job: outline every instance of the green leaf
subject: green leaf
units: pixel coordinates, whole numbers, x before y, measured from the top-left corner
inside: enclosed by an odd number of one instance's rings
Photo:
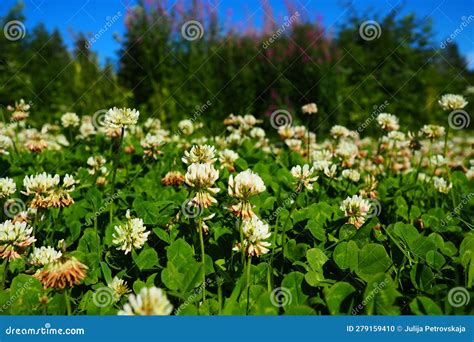
[[[392,265],[392,261],[388,255],[385,249],[382,245],[372,243],[364,246],[359,252],[358,257],[358,264],[356,272],[358,276],[364,280],[369,281],[374,275],[388,271],[388,268]]]
[[[298,272],[289,272],[284,278],[280,286],[291,294],[288,301],[288,305],[284,305],[286,312],[286,306],[303,305],[306,303],[308,296],[303,293],[302,288],[302,282],[304,277],[302,273]]]
[[[359,249],[357,245],[354,241],[349,241],[347,242],[342,242],[337,245],[333,253],[333,258],[336,264],[343,270],[350,268],[353,272],[357,268],[358,264],[358,255]]]
[[[429,265],[438,270],[442,270],[441,269],[446,262],[445,257],[444,259],[443,255],[436,251],[431,250],[427,252],[426,256],[426,260]]]
[[[153,268],[157,263],[158,261],[158,257],[157,253],[154,249],[150,248],[146,248],[139,253],[138,256],[134,258],[135,263],[140,270],[144,270]]]
[[[417,296],[417,297],[413,299],[410,303],[410,308],[413,313],[417,315],[443,315],[443,313],[440,307],[431,299],[427,297],[423,296]]]
[[[330,313],[332,315],[342,314],[341,310],[341,306],[344,300],[349,296],[356,291],[354,287],[350,284],[346,282],[337,282],[332,286],[324,291],[325,295],[326,302]]]

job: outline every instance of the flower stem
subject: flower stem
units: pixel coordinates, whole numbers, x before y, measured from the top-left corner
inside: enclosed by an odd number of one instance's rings
[[[114,166],[112,178],[112,196],[114,196],[115,192],[115,187],[116,173],[117,171],[119,158],[120,150],[122,143],[124,135],[124,131],[125,129],[126,128],[122,127],[119,141],[117,149],[115,152],[114,161]],[[110,223],[112,223],[113,217],[114,204],[113,201],[110,204]]]
[[[308,116],[307,125],[307,151],[308,165],[311,166],[310,146],[310,120],[311,116]]]
[[[203,228],[202,219],[200,218],[198,219],[199,233],[201,252],[201,258],[203,275],[202,290],[202,299],[204,303],[206,296],[205,285],[206,281],[205,262],[205,250],[204,245]]]
[[[1,289],[3,290],[5,287],[7,275],[8,269],[8,259],[5,259],[3,263],[3,271],[2,284]]]
[[[65,289],[63,293],[64,294],[64,298],[66,305],[67,311],[67,315],[70,316],[72,315],[71,305],[69,297],[69,290],[67,289]]]
[[[245,260],[245,249],[244,242],[243,225],[243,221],[241,220],[237,222],[239,222],[239,229],[241,253],[241,261],[242,265],[244,264]]]
[[[251,255],[248,256],[247,265],[247,270],[246,281],[247,303],[246,312],[248,316],[249,310],[249,305],[250,287],[250,277],[251,263],[252,263],[251,259]]]

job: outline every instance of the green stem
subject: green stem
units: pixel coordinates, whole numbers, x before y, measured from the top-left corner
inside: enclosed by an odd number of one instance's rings
[[[243,224],[243,220],[240,220],[239,223],[239,234],[240,238],[241,256],[241,263],[244,264],[245,260],[245,250],[244,241]]]
[[[3,271],[2,284],[1,289],[3,290],[5,287],[7,275],[8,269],[8,259],[5,259],[3,263]]]
[[[201,252],[201,259],[203,275],[202,290],[202,299],[204,303],[206,296],[205,285],[206,281],[205,262],[205,252],[204,243],[202,219],[200,218],[198,219],[199,233]]]
[[[65,289],[64,292],[63,292],[66,305],[67,311],[67,315],[70,316],[72,315],[71,302],[70,304],[69,294],[69,290],[67,289]]]
[[[124,135],[124,130],[126,129],[122,126],[119,142],[114,158],[114,166],[112,178],[112,196],[114,196],[115,192],[115,186],[116,174],[118,166],[120,151]],[[113,213],[114,205],[113,200],[110,205],[110,223],[112,223],[113,219]]]
[[[247,265],[247,273],[246,277],[247,301],[247,305],[246,312],[248,316],[249,310],[249,306],[250,288],[250,281],[251,259],[251,255],[248,256]]]
[[[449,131],[450,127],[448,124],[446,131],[444,145],[444,156],[446,159],[447,161],[447,146]]]

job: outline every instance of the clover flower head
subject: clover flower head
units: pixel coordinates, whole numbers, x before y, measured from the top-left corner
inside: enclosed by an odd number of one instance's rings
[[[26,248],[36,241],[36,240],[32,234],[33,228],[25,222],[15,222],[8,220],[0,224],[0,258],[11,260],[21,258],[21,255]]]
[[[122,296],[123,296],[131,292],[131,291],[128,287],[127,283],[124,280],[117,277],[114,277],[112,281],[108,286],[113,292],[114,302],[118,302]]]
[[[309,114],[307,115],[315,114],[319,111],[318,110],[316,103],[309,103],[307,104],[302,106],[301,109],[304,115],[305,114]]]
[[[66,114],[62,115],[61,120],[62,125],[66,128],[71,127],[78,127],[80,124],[80,120],[79,116],[75,113],[64,113]]]
[[[340,207],[341,210],[344,211],[345,216],[348,217],[348,223],[354,225],[357,229],[361,227],[364,223],[367,215],[370,209],[370,203],[365,199],[357,195],[351,197],[347,197],[342,203]]]
[[[139,116],[139,112],[135,109],[125,108],[119,108],[115,107],[110,109],[106,112],[105,117],[104,123],[107,128],[111,129],[122,128],[122,127],[135,125],[138,121]]]
[[[130,214],[130,210],[127,210],[126,215],[126,222],[114,227],[114,232],[112,236],[113,238],[112,243],[118,246],[117,249],[125,251],[125,255],[132,251],[132,249],[138,249],[142,248],[146,241],[150,233],[149,231],[147,232],[142,219],[138,218],[132,218]]]
[[[244,247],[246,254],[250,256],[254,256],[258,257],[269,252],[270,243],[266,241],[270,236],[269,225],[260,220],[257,216],[254,216],[249,219],[244,219],[242,222],[242,229],[244,236]],[[239,242],[233,249],[239,251],[242,247]]]
[[[0,178],[0,198],[4,198],[8,197],[16,192],[16,184],[13,180],[13,179],[7,177],[5,178]]]
[[[398,130],[399,128],[398,118],[395,115],[387,113],[382,113],[378,115],[377,120],[378,123],[381,128],[387,132],[394,131]]]
[[[446,111],[456,110],[459,109],[463,109],[468,103],[465,98],[461,95],[451,94],[443,94],[438,102],[442,109]]]
[[[195,163],[209,164],[213,164],[217,159],[215,158],[216,150],[214,146],[206,145],[194,145],[190,151],[185,151],[185,154],[182,160],[184,163],[189,165]]]
[[[57,260],[62,257],[62,252],[60,251],[55,250],[53,247],[49,246],[45,247],[44,246],[39,248],[34,248],[32,252],[29,257],[29,263],[35,266],[43,266],[51,263]]]
[[[444,178],[440,177],[433,177],[433,184],[436,190],[441,193],[446,194],[450,192],[448,191],[452,188],[452,184],[446,181]]]
[[[315,172],[314,168],[309,166],[310,165],[306,164],[302,166],[299,165],[295,166],[291,169],[291,173],[293,177],[297,180],[298,184],[298,188],[296,189],[301,190],[302,187],[308,188],[306,189],[311,190],[313,189],[313,183],[319,178],[316,176],[314,176],[314,172]]]
[[[169,301],[165,293],[162,289],[155,287],[148,288],[144,287],[140,291],[138,295],[131,294],[129,297],[129,302],[124,305],[123,309],[118,312],[118,315],[169,315],[172,313],[173,307]]]

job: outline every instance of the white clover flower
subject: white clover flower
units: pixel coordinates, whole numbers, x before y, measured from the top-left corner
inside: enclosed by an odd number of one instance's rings
[[[241,172],[234,178],[232,174],[229,178],[228,187],[228,194],[232,197],[238,199],[238,203],[233,205],[229,208],[232,213],[238,217],[246,219],[253,217],[255,215],[253,212],[252,207],[249,201],[251,197],[256,195],[266,190],[265,184],[259,175],[249,170]]]
[[[213,203],[217,203],[217,200],[212,196],[218,193],[221,189],[213,187],[219,176],[219,171],[216,170],[212,164],[193,163],[188,167],[185,179],[186,184],[196,189],[195,197],[190,201],[190,205],[205,208],[209,207]]]
[[[155,287],[149,288],[143,287],[138,295],[133,294],[129,296],[129,302],[124,305],[123,309],[118,312],[118,315],[169,315],[172,313],[173,307],[167,298],[165,293],[162,289]]]
[[[67,189],[67,191],[72,191],[75,189],[75,185],[79,183],[79,181],[76,181],[73,176],[69,175],[70,174],[65,174],[65,176],[63,178],[63,187]]]
[[[87,115],[81,117],[81,124],[79,128],[79,135],[78,137],[82,139],[86,139],[91,136],[97,134],[97,131],[92,121],[92,117]]]
[[[13,143],[10,137],[0,134],[0,155],[7,155],[9,154],[8,150],[13,146]]]
[[[229,149],[225,149],[219,153],[219,161],[221,164],[221,168],[227,168],[230,172],[234,171],[234,163],[239,157],[239,155],[234,151]]]
[[[162,153],[160,149],[165,143],[165,136],[164,136],[160,134],[151,134],[149,132],[141,142],[141,146],[143,147],[145,156],[155,159],[157,159],[159,155],[163,154]]]
[[[23,193],[28,196],[34,194],[42,194],[51,192],[55,187],[57,187],[60,181],[60,176],[56,174],[53,176],[45,172],[35,175],[29,176],[25,176],[23,183],[24,187],[26,188],[26,192]]]
[[[29,257],[29,263],[35,266],[43,266],[51,263],[57,260],[62,257],[62,252],[60,251],[56,251],[53,247],[49,246],[45,247],[44,246],[39,248],[34,248],[32,252]]]
[[[25,248],[31,245],[31,244],[37,240],[32,236],[33,228],[25,222],[15,222],[8,220],[0,224],[0,258],[11,260],[20,258]]]
[[[138,121],[139,116],[139,112],[135,109],[125,108],[118,108],[114,107],[114,108],[108,110],[105,116],[104,122],[107,128],[111,129],[120,128],[127,126],[135,125]]]
[[[433,184],[436,190],[441,193],[447,194],[452,187],[452,184],[447,182],[446,181],[444,178],[440,177],[433,177]]]
[[[451,94],[446,94],[441,96],[440,100],[438,102],[442,109],[446,111],[454,110],[459,109],[463,109],[468,103],[465,98],[461,95]]]
[[[393,130],[395,131],[390,131],[387,135],[388,140],[395,142],[404,142],[406,141],[406,137],[405,133],[399,131]]]
[[[436,156],[432,156],[430,160],[431,164],[432,164],[438,167],[439,166],[445,165],[447,162],[443,155],[434,155]]]
[[[420,131],[420,134],[432,140],[439,138],[445,135],[445,128],[441,126],[435,125],[424,125]]]
[[[145,121],[144,126],[147,130],[154,131],[161,129],[161,121],[157,118],[149,118]]]
[[[317,160],[313,162],[313,168],[317,171],[322,171],[326,168],[330,167],[332,163],[330,161],[324,160]]]
[[[336,125],[332,127],[330,131],[331,136],[336,139],[341,138],[345,138],[349,136],[350,132],[346,127],[340,125]]]
[[[342,171],[342,177],[348,179],[353,182],[358,182],[360,179],[360,174],[357,170],[351,169],[346,169]]]
[[[278,128],[278,133],[283,140],[284,138],[284,140],[293,138],[295,135],[295,131],[293,127],[289,125],[283,125]]]
[[[128,254],[133,249],[138,249],[142,248],[146,241],[150,232],[147,232],[142,219],[138,218],[131,218],[130,211],[131,210],[127,210],[126,215],[127,221],[123,224],[114,227],[115,232],[112,234],[113,239],[112,241],[114,245],[118,245],[117,249],[125,251],[125,254]]]
[[[341,210],[344,211],[345,216],[348,217],[348,223],[354,225],[357,229],[361,227],[364,223],[367,215],[370,209],[370,204],[368,201],[357,195],[346,198],[342,203],[340,207]]]
[[[335,164],[333,164],[329,166],[325,166],[323,171],[325,176],[331,179],[335,177],[337,172],[337,165]]]
[[[194,145],[190,151],[185,151],[185,154],[182,160],[184,163],[189,165],[194,163],[213,164],[216,160],[215,155],[216,151],[214,146],[206,145]]]
[[[107,168],[105,167],[106,161],[106,160],[103,156],[99,155],[97,156],[92,156],[87,159],[87,165],[89,165],[88,174],[93,175],[97,173],[106,174],[107,172]]]
[[[118,302],[122,296],[127,294],[131,292],[127,285],[127,284],[124,280],[117,277],[114,277],[112,281],[108,286],[113,292],[114,302]]]
[[[186,135],[191,135],[194,131],[194,126],[192,121],[190,120],[182,120],[178,123],[178,127],[181,132]]]
[[[310,114],[315,114],[319,111],[318,110],[316,103],[309,103],[301,107],[302,112],[305,114],[312,115]]]
[[[265,130],[259,127],[255,127],[251,129],[249,134],[250,134],[251,137],[255,139],[264,139],[266,135]]]
[[[63,126],[63,127],[67,128],[68,127],[76,127],[80,125],[80,119],[76,113],[65,113],[61,118],[61,122]]]
[[[302,142],[300,139],[286,139],[285,142],[288,147],[292,150],[295,151],[299,151],[301,150]]]
[[[242,229],[244,236],[244,248],[247,255],[252,256],[256,256],[258,257],[269,252],[268,248],[271,244],[265,240],[270,237],[269,225],[260,220],[257,216],[254,216],[249,219],[242,220]],[[239,242],[234,248],[234,250],[240,250],[241,246]]]
[[[291,169],[291,173],[293,177],[297,179],[298,183],[297,191],[301,190],[303,186],[309,190],[313,190],[313,185],[312,183],[316,181],[318,177],[313,175],[315,171],[314,168],[309,166],[308,164],[304,164],[302,167],[299,165],[295,166]]]
[[[0,178],[0,198],[4,198],[8,197],[16,192],[16,185],[13,179],[7,177],[5,178]]]
[[[234,178],[232,174],[229,178],[228,192],[230,196],[240,199],[248,199],[253,196],[258,194],[266,190],[265,185],[261,177],[257,174],[250,170],[245,171],[241,172]]]
[[[357,145],[352,142],[344,140],[341,140],[337,146],[335,153],[337,155],[345,160],[351,160],[356,157],[358,153],[358,149]]]
[[[377,120],[378,123],[382,129],[389,132],[390,131],[395,131],[399,129],[399,127],[398,118],[394,115],[387,113],[382,113],[378,115]]]

